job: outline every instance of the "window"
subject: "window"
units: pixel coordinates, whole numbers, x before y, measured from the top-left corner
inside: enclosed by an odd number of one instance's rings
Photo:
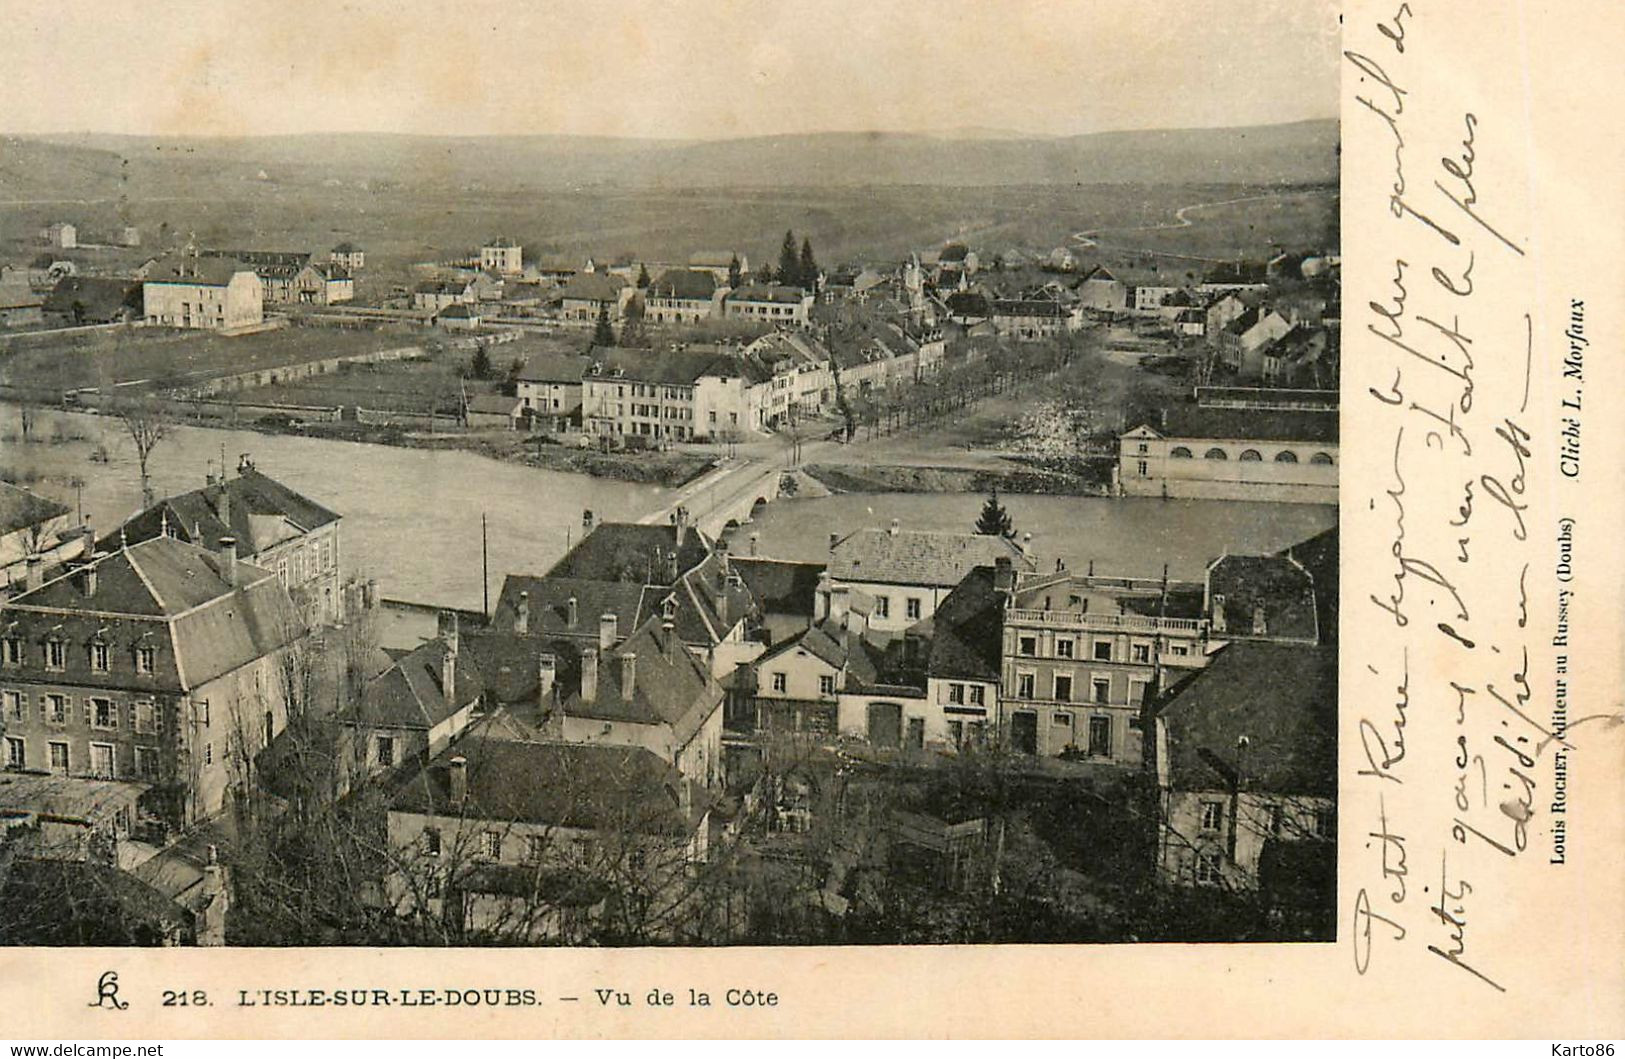
[[[1146,701],[1149,682],[1141,680],[1130,680],[1129,685],[1129,705],[1143,705]]]
[[[440,830],[433,828],[425,828],[423,832],[423,838],[425,854],[431,857],[437,857],[441,855],[442,846]]]
[[[60,670],[64,668],[65,660],[65,646],[62,640],[54,639],[46,642],[44,649],[44,660],[46,669]]]
[[[819,675],[819,691],[821,695],[833,695],[835,692],[835,676],[828,674]]]
[[[69,743],[58,741],[53,741],[48,744],[49,765],[51,772],[67,775],[70,769]]]
[[[1222,829],[1224,822],[1224,803],[1220,801],[1201,801],[1200,806],[1200,826],[1203,831],[1218,831]]]
[[[974,684],[968,686],[969,700],[972,705],[985,705],[985,694],[986,690],[984,685]]]
[[[1137,453],[1142,454],[1146,454],[1148,451],[1148,445],[1142,442],[1137,445]]]
[[[1175,446],[1170,453],[1170,457],[1177,459],[1193,459],[1193,452],[1187,447],[1183,446]]]
[[[1019,640],[1019,653],[1024,656],[1035,656],[1037,653],[1037,641],[1035,636],[1022,636]]]
[[[204,743],[203,762],[205,766],[211,766],[213,763],[213,753],[212,742]]]
[[[877,595],[874,600],[874,616],[883,619],[889,618],[889,597],[882,595]]]
[[[1203,458],[1209,460],[1226,460],[1228,457],[1224,449],[1218,447],[1214,447],[1207,450]]]
[[[965,701],[965,693],[966,685],[959,683],[949,683],[947,690],[947,701],[952,704],[963,704]]]
[[[1299,461],[1294,451],[1288,450],[1283,450],[1275,456],[1275,462],[1294,464]]]
[[[631,852],[629,858],[629,866],[632,871],[643,871],[646,865],[646,855],[645,851],[638,849]]]
[[[5,719],[19,721],[23,719],[24,703],[22,692],[7,690],[0,693],[0,711]]]
[[[24,739],[17,737],[5,737],[5,767],[11,769],[20,769],[26,767],[26,745]]]
[[[1147,460],[1141,459],[1136,461],[1137,474],[1140,476],[1147,476],[1149,472]]]
[[[152,747],[136,746],[134,750],[134,762],[136,775],[140,778],[147,779],[154,779],[158,777],[159,769],[159,758],[157,748]]]
[[[1107,704],[1110,699],[1110,679],[1105,677],[1094,677],[1092,681],[1093,702],[1097,704]]]
[[[375,746],[375,759],[377,764],[382,767],[392,767],[395,763],[395,739],[391,736],[377,736]]]
[[[1276,804],[1272,804],[1264,807],[1266,834],[1271,837],[1281,837],[1284,825],[1284,815],[1281,806]]]
[[[95,642],[88,645],[89,664],[92,671],[105,672],[109,670],[110,653],[107,643]]]
[[[1019,698],[1030,699],[1035,698],[1035,675],[1031,673],[1019,673],[1018,678],[1018,687],[1017,694]]]
[[[500,859],[502,848],[502,837],[500,833],[495,831],[488,831],[481,834],[481,847],[480,851],[483,856],[490,859]]]
[[[922,602],[920,598],[916,597],[908,597],[905,602],[905,615],[907,620],[920,620],[922,613]]]
[[[1064,675],[1057,674],[1054,679],[1054,697],[1057,701],[1066,702],[1072,701],[1073,685],[1073,678],[1070,674]]]
[[[772,689],[774,692],[783,693],[787,691],[787,674],[783,672],[776,672],[772,674]]]
[[[112,701],[104,698],[94,698],[89,700],[91,708],[92,726],[101,729],[116,729],[118,725],[118,718],[117,711]]]
[[[1057,640],[1055,645],[1057,657],[1064,659],[1073,659],[1075,646],[1073,640],[1063,638]]]
[[[1170,653],[1175,656],[1183,657],[1188,655],[1189,649],[1186,644],[1178,643],[1170,645]]]
[[[1217,885],[1221,880],[1221,862],[1218,853],[1210,851],[1202,851],[1197,854],[1195,862],[1195,881],[1202,885]]]
[[[1239,457],[1239,461],[1244,462],[1257,462],[1261,461],[1261,455],[1257,450],[1251,449],[1247,449],[1242,451]]]
[[[5,638],[0,644],[4,648],[0,650],[0,662],[10,666],[18,666],[22,665],[23,647],[23,642],[19,637],[11,636]]]
[[[1151,648],[1149,644],[1136,643],[1131,645],[1131,657],[1133,662],[1143,664],[1149,664],[1151,660]]]
[[[1064,737],[1070,742],[1070,731],[1073,724],[1073,714],[1068,711],[1056,711],[1052,717],[1052,725],[1059,728],[1063,727],[1067,729],[1067,733]]]
[[[1113,656],[1112,643],[1110,640],[1096,640],[1093,645],[1093,656],[1096,661],[1111,661]]]
[[[962,747],[964,744],[964,725],[962,721],[948,721],[948,729],[951,743],[956,747]]]
[[[1324,452],[1318,452],[1312,455],[1309,462],[1313,465],[1330,465],[1334,462],[1332,457],[1328,454]]]
[[[50,693],[45,696],[43,711],[48,722],[60,725],[65,724],[67,719],[67,698],[62,694]]]
[[[1313,820],[1313,832],[1316,837],[1329,839],[1335,836],[1335,814],[1331,809],[1319,808],[1314,811]]]
[[[528,862],[535,863],[540,862],[545,853],[547,842],[545,835],[526,835],[525,842],[525,858]]]
[[[113,744],[103,743],[90,743],[91,773],[95,778],[104,779],[115,779],[115,752]]]
[[[136,671],[142,674],[150,674],[154,671],[155,663],[155,649],[150,646],[138,646],[134,653],[134,660]]]

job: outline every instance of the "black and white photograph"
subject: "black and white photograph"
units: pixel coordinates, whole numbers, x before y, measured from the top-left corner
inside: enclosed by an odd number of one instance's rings
[[[1069,5],[677,3],[610,15],[585,4],[321,4],[155,3],[131,20],[96,4],[4,5],[9,97],[0,119],[0,935],[6,946],[653,947],[1329,942],[1337,937],[1341,237],[1338,6],[1320,3]]]

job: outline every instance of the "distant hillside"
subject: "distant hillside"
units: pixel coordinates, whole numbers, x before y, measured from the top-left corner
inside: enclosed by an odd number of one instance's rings
[[[944,133],[826,133],[693,142],[556,136],[456,138],[369,134],[330,134],[199,140],[89,135],[0,140],[0,197],[114,197],[123,189],[134,198],[155,195],[229,193],[256,182],[303,186],[330,181],[387,186],[472,187],[491,189],[555,188],[600,185],[627,187],[848,187],[874,185],[969,186],[1107,184],[1303,184],[1336,180],[1338,124],[1330,120],[1231,129],[1142,131],[1050,138],[972,128]]]

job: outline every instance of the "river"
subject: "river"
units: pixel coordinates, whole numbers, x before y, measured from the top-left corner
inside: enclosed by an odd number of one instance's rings
[[[1279,550],[1317,534],[1337,523],[1337,509],[1333,506],[1146,498],[1095,498],[1012,495],[1000,497],[1019,535],[1030,532],[1043,569],[1052,569],[1056,559],[1063,559],[1070,569],[1085,570],[1094,559],[1097,572],[1130,576],[1159,576],[1166,562],[1172,578],[1200,580],[1208,562],[1224,553],[1260,554]],[[895,517],[905,529],[971,531],[984,501],[981,495],[893,493],[889,494],[844,494],[815,499],[781,499],[767,506],[731,543],[737,554],[747,554],[750,534],[756,533],[758,554],[776,558],[821,561],[828,555],[828,533],[887,526]]]
[[[231,468],[247,452],[259,470],[341,514],[344,569],[377,578],[384,597],[475,609],[481,608],[481,515],[488,517],[492,601],[506,572],[544,572],[578,536],[583,509],[592,509],[598,519],[633,520],[665,504],[669,489],[526,467],[464,452],[423,450],[283,435],[183,426],[153,449],[150,464],[154,489],[160,497],[199,488],[223,455]],[[84,439],[52,443],[20,444],[16,409],[0,404],[0,469],[8,479],[21,480],[17,472],[34,472],[45,477],[25,486],[74,506],[81,501],[68,479],[75,475],[85,480],[81,505],[100,536],[141,508],[139,472],[132,443],[117,419],[80,413],[42,412],[35,435],[49,440],[58,429]],[[101,464],[89,458],[98,443],[105,445],[110,461]]]

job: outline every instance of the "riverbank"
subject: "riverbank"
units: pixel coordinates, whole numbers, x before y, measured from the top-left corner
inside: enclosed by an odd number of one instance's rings
[[[1016,466],[1006,468],[986,467],[977,468],[919,465],[814,464],[803,468],[806,474],[836,493],[917,493],[921,494],[970,493],[984,494],[993,490],[1009,494],[1065,496],[1106,496],[1110,485],[1098,475]]]

